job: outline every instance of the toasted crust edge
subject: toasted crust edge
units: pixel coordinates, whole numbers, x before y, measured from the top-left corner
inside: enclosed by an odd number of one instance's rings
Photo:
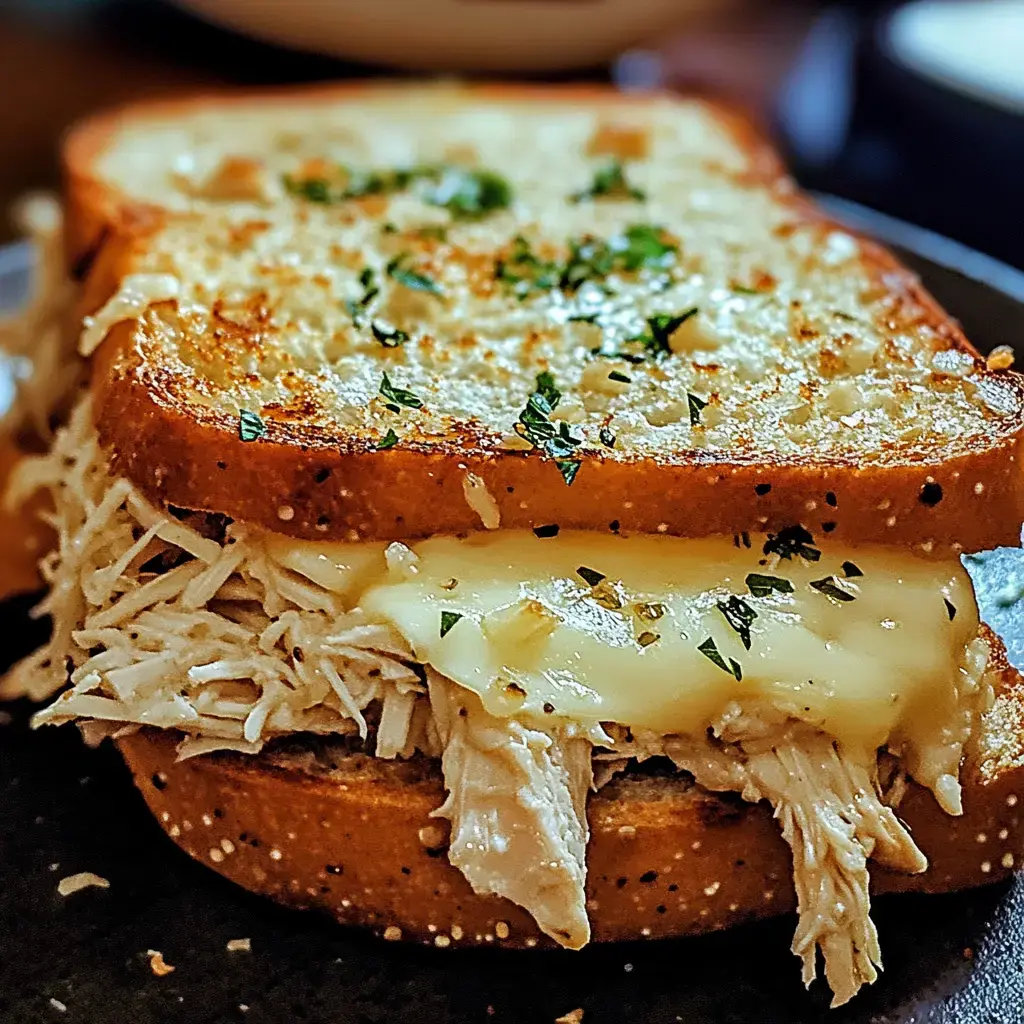
[[[1024,477],[1017,465],[1024,424],[997,436],[982,451],[964,452],[955,445],[928,463],[908,457],[864,468],[853,458],[772,464],[739,459],[722,462],[690,452],[685,462],[585,459],[574,486],[566,487],[556,466],[533,453],[503,451],[492,438],[468,439],[465,446],[404,440],[398,448],[379,453],[371,442],[346,447],[300,424],[272,420],[264,440],[243,445],[231,417],[179,407],[163,392],[158,368],[148,367],[133,339],[133,324],[115,325],[97,358],[92,376],[100,441],[113,452],[113,471],[129,476],[153,501],[224,514],[289,535],[312,540],[399,539],[480,529],[479,515],[465,502],[463,483],[467,470],[481,476],[496,500],[504,528],[528,528],[554,522],[565,528],[604,529],[689,536],[778,530],[797,522],[841,540],[919,547],[925,554],[1019,545],[1024,508]],[[115,291],[137,248],[168,214],[155,208],[127,201],[99,178],[95,165],[108,140],[126,120],[170,117],[211,104],[330,102],[382,87],[366,82],[314,88],[249,92],[138,104],[89,120],[69,135],[64,152],[69,207],[69,249],[73,263],[91,259],[83,311],[94,311]],[[896,259],[879,245],[861,238],[863,257],[894,301],[894,318],[931,324],[952,347],[979,357],[956,324]],[[725,104],[698,97],[750,156],[749,177],[773,184],[797,216],[828,229],[838,226],[793,188],[774,149],[746,117]],[[643,103],[660,94],[623,94],[601,86],[484,85],[468,86],[468,93],[544,101],[555,98],[616,105]],[[1004,371],[986,377],[1024,410],[1024,377]],[[939,485],[943,499],[934,506],[921,502],[923,487]]]
[[[142,795],[161,826],[185,852],[245,888],[293,906],[323,911],[345,924],[364,925],[385,936],[438,944],[527,946],[546,941],[523,909],[499,897],[476,895],[443,853],[441,822],[429,816],[444,800],[438,768],[413,772],[405,764],[366,758],[340,778],[315,775],[255,758],[224,754],[174,762],[177,735],[146,729],[116,741]],[[711,794],[694,785],[643,779],[643,783],[614,781],[590,798],[587,896],[594,941],[621,941],[704,933],[795,909],[790,855],[769,808]],[[1024,734],[1016,731],[964,765],[964,816],[947,817],[928,792],[912,783],[897,811],[930,861],[928,872],[904,876],[875,867],[871,879],[875,893],[954,891],[1006,879],[1024,855]],[[994,645],[989,677],[999,694],[984,727],[989,730],[1024,724],[1024,680],[1006,664],[1001,644],[988,634]]]

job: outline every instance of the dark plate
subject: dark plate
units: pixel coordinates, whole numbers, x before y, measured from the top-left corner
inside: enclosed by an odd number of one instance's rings
[[[315,916],[286,911],[236,888],[183,855],[163,836],[112,749],[88,751],[71,728],[28,734],[25,707],[15,707],[15,720],[0,732],[0,1017],[21,1024],[36,1021],[90,1024],[223,1021],[420,1024],[447,1022],[549,1022],[575,1008],[585,1009],[585,1024],[805,1024],[826,1019],[833,1024],[1017,1024],[1024,1021],[1024,881],[960,895],[879,899],[875,908],[886,968],[881,980],[844,1009],[828,1012],[828,993],[820,982],[807,994],[799,983],[799,963],[789,952],[793,919],[772,921],[702,938],[590,948],[580,953],[435,950],[387,944]],[[959,247],[858,208],[841,205],[839,216],[897,246],[983,351],[1024,335],[1024,277]],[[1017,665],[1024,665],[1024,604],[1006,604],[1016,572],[1024,583],[1024,567],[1017,552],[1005,551],[971,563],[985,617],[1006,637]],[[110,890],[91,889],[63,900],[55,891],[59,878],[86,869],[110,879]],[[20,647],[24,621],[15,610],[5,616],[8,644]],[[160,949],[175,973],[155,978],[144,953]],[[227,939],[251,937],[252,953],[226,953]]]

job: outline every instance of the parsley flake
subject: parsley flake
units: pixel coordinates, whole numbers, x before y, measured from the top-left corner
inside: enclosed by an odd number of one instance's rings
[[[790,560],[795,554],[808,561],[819,561],[822,552],[813,546],[814,540],[813,535],[801,525],[794,525],[780,530],[778,534],[768,534],[768,538],[763,547],[763,554],[776,554],[785,559]]]
[[[649,631],[643,631],[637,638],[637,642],[641,648],[645,648],[660,640],[660,634]]]
[[[533,251],[528,240],[520,234],[513,239],[512,247],[508,255],[496,261],[495,268],[495,278],[509,287],[518,298],[525,299],[532,291],[547,292],[558,286],[562,270],[557,263],[540,259]]]
[[[240,410],[239,417],[239,436],[242,442],[253,442],[263,437],[266,433],[266,425],[259,415],[248,410]]]
[[[606,426],[600,427],[599,434],[598,433],[600,443],[610,449],[614,449],[616,442],[616,435]]]
[[[384,437],[377,445],[377,450],[385,450],[394,447],[398,441],[398,436],[392,428],[389,428]]]
[[[752,595],[756,597],[768,597],[774,592],[786,594],[795,592],[792,582],[786,579],[769,575],[752,573],[747,575],[745,582]]]
[[[729,658],[728,665],[718,650],[713,638],[709,637],[696,648],[700,652],[722,670],[734,676],[737,681],[742,681],[742,672],[741,667],[735,659]]]
[[[375,339],[382,345],[387,348],[397,347],[408,341],[410,336],[403,330],[375,319],[371,324],[371,331]]]
[[[426,196],[426,201],[432,205],[446,208],[457,219],[478,219],[494,211],[507,208],[512,202],[512,190],[507,180],[495,172],[482,169],[472,170],[452,167],[445,170],[436,186]]]
[[[680,314],[657,314],[646,319],[649,332],[628,340],[638,342],[643,346],[647,353],[657,358],[671,353],[670,338],[681,325],[699,313],[699,307],[694,307]]]
[[[687,400],[689,415],[691,426],[696,426],[701,424],[701,414],[703,410],[708,405],[708,401],[701,398],[687,391]]]
[[[423,408],[423,401],[413,393],[404,389],[394,387],[385,371],[382,376],[379,392],[386,401],[386,405],[391,411],[398,412],[400,406],[413,409]]]
[[[618,199],[630,199],[641,202],[646,200],[646,193],[630,185],[626,177],[624,166],[620,160],[614,159],[595,172],[590,186],[571,195],[569,201],[575,204],[588,200],[603,198]]]
[[[531,444],[556,460],[556,465],[567,485],[571,486],[579,471],[581,462],[568,458],[582,442],[582,438],[573,435],[566,421],[559,421],[557,427],[550,419],[550,415],[558,405],[561,395],[550,372],[545,371],[537,375],[535,390],[531,394],[514,427],[516,433]]]
[[[944,603],[946,608],[949,621],[953,621],[955,619],[957,612],[957,608],[946,598],[944,598]]]
[[[841,566],[844,573],[847,578],[861,577],[864,575],[861,569],[854,563],[850,561],[844,561]]]
[[[556,537],[560,531],[560,526],[557,524],[547,524],[539,526],[533,528],[533,532],[537,538],[545,539]]]
[[[579,472],[581,466],[581,462],[577,460],[556,460],[556,467],[561,474],[565,482],[566,486],[572,486]]]
[[[399,284],[411,290],[424,292],[436,296],[442,296],[443,292],[437,282],[431,278],[409,267],[408,262],[411,258],[410,253],[401,253],[390,261],[386,267],[386,274]]]
[[[440,612],[440,637],[443,638],[463,617],[462,613],[447,611]]]
[[[632,383],[632,378],[627,375],[616,370],[614,370],[608,374],[608,379],[613,381],[627,384]]]
[[[842,588],[835,576],[829,576],[819,580],[811,581],[809,585],[831,599],[840,602],[850,602],[855,600],[856,595]]]
[[[720,601],[716,602],[716,606],[722,613],[730,627],[738,634],[745,648],[750,651],[751,642],[750,626],[757,617],[757,613],[741,598],[733,595],[726,602]]]
[[[606,575],[585,566],[581,566],[577,568],[576,572],[590,587],[595,587],[606,579]]]

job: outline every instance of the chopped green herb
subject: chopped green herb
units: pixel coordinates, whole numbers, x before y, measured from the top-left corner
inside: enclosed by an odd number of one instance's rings
[[[794,593],[794,587],[792,582],[786,579],[774,576],[755,573],[751,573],[746,576],[746,584],[752,595],[756,597],[765,597],[774,592],[783,593]]]
[[[957,613],[957,608],[948,599],[944,598],[944,601],[948,617],[950,621],[954,620]]]
[[[449,592],[454,590],[458,585],[458,579],[452,577],[440,584],[442,589]]]
[[[368,288],[372,285],[375,275],[375,271],[371,266],[367,266],[360,272],[359,281],[364,288]]]
[[[357,326],[364,327],[364,314],[366,309],[379,293],[379,289],[375,284],[375,270],[371,267],[367,266],[360,272],[359,281],[365,291],[359,300],[348,300],[345,304],[348,312]]]
[[[571,486],[579,470],[580,462],[568,458],[581,443],[583,439],[573,435],[566,421],[559,421],[556,427],[549,417],[559,403],[561,395],[556,386],[552,374],[546,371],[537,375],[535,390],[529,397],[514,428],[518,434],[534,446],[557,460],[556,464],[567,485]]]
[[[699,312],[699,307],[694,307],[680,314],[657,314],[647,319],[648,333],[636,337],[628,340],[639,342],[649,354],[657,358],[671,353],[670,338],[680,326]]]
[[[614,448],[616,443],[616,435],[606,426],[602,426],[599,431],[599,439],[602,445],[610,449]]]
[[[511,287],[515,295],[522,299],[534,291],[546,292],[558,286],[561,271],[558,263],[540,260],[533,252],[529,242],[525,237],[518,235],[513,241],[512,249],[508,256],[497,261],[495,265],[495,275],[496,279]]]
[[[663,617],[667,610],[665,605],[660,603],[653,602],[651,603],[639,603],[634,606],[634,610],[639,618],[645,621],[655,621]]]
[[[259,415],[248,410],[241,410],[239,416],[239,437],[244,442],[253,442],[263,437],[266,433],[266,425]]]
[[[664,269],[673,262],[678,251],[678,246],[674,243],[666,240],[666,233],[662,228],[647,224],[635,224],[628,227],[623,236],[612,240],[611,245],[623,269],[634,272],[643,269]]]
[[[756,289],[743,286],[733,286],[732,291],[738,295],[751,296],[756,296],[761,293]]]
[[[733,675],[737,681],[742,681],[742,672],[741,667],[735,659],[729,658],[728,665],[718,650],[713,638],[709,637],[696,648],[718,667],[724,671]]]
[[[860,577],[864,575],[861,569],[854,563],[850,561],[844,561],[841,566],[844,573],[847,578]]]
[[[586,282],[600,283],[614,271],[636,272],[642,269],[665,269],[670,265],[678,251],[678,246],[666,240],[663,230],[652,225],[635,224],[628,227],[625,232],[606,241],[590,236],[570,240],[570,255],[562,271],[559,285],[564,292],[574,293]]]
[[[581,462],[577,460],[556,460],[556,467],[561,474],[565,482],[566,486],[572,486],[579,472],[581,466]]]
[[[596,324],[599,318],[600,314],[596,312],[595,313],[585,314],[573,314],[568,317],[568,322]]]
[[[407,265],[407,261],[411,259],[411,253],[402,253],[395,257],[387,264],[386,271],[387,275],[401,285],[411,290],[419,291],[440,297],[443,293],[438,283],[428,276],[413,270]]]
[[[708,402],[687,391],[687,399],[690,422],[692,426],[698,426],[701,422],[701,414],[703,409],[707,407]]]
[[[841,602],[850,602],[855,600],[856,595],[842,588],[835,576],[829,576],[820,580],[810,581],[810,586],[834,600]]]
[[[573,203],[602,198],[629,199],[643,202],[647,195],[641,190],[630,185],[626,177],[624,166],[620,160],[614,159],[604,167],[595,172],[590,186],[571,195],[568,200]]]
[[[614,381],[627,384],[632,383],[632,379],[627,375],[616,370],[614,370],[608,374],[608,379]]]
[[[451,167],[445,170],[436,186],[425,196],[427,203],[448,209],[456,219],[476,219],[498,210],[507,208],[512,202],[512,188],[501,175],[489,170],[473,170]]]
[[[576,571],[577,573],[589,586],[594,587],[606,579],[606,575],[585,566],[579,566]]]
[[[440,615],[440,637],[443,638],[457,623],[464,616],[460,613],[448,611],[442,611]]]
[[[445,242],[448,240],[448,228],[443,225],[423,225],[414,229],[414,233],[421,238]]]
[[[409,336],[405,331],[374,319],[371,323],[371,330],[376,340],[385,347],[390,348],[398,347],[409,340]]]
[[[749,650],[751,646],[750,626],[758,614],[741,598],[733,595],[726,601],[716,602],[716,606],[722,613],[729,625],[737,632],[745,648]]]
[[[392,411],[399,412],[398,406],[415,409],[423,408],[423,401],[410,391],[394,387],[385,371],[382,376],[379,392],[386,400],[387,407]]]
[[[610,610],[620,610],[623,606],[623,602],[616,589],[608,580],[603,580],[593,587],[591,595],[596,602],[603,607]]]
[[[801,525],[794,525],[783,529],[777,534],[768,534],[768,538],[763,547],[763,554],[778,554],[781,558],[789,560],[796,554],[808,561],[819,561],[822,552],[813,546],[814,540],[813,535]]]
[[[660,634],[648,631],[643,631],[637,638],[637,642],[641,648],[645,648],[660,640]]]
[[[384,437],[377,445],[377,450],[385,450],[394,446],[398,441],[398,436],[392,428],[389,428]]]
[[[301,179],[285,173],[282,179],[286,191],[295,196],[314,203],[327,204],[336,201],[340,196],[336,198],[332,195],[329,180],[322,178],[309,178]]]

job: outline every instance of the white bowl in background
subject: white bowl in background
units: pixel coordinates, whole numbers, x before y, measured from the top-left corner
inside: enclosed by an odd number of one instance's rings
[[[634,44],[651,41],[667,30],[683,27],[699,16],[737,6],[749,0],[175,0],[181,5],[211,21],[264,41],[348,59],[418,70],[533,71],[575,68],[601,64]]]

